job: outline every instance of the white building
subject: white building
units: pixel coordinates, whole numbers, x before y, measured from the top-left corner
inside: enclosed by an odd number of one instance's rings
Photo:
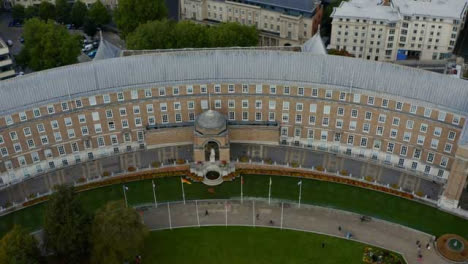
[[[180,0],[180,18],[208,24],[216,24],[222,22],[236,22],[246,25],[254,25],[260,32],[260,45],[267,46],[299,45],[305,42],[317,32],[322,16],[322,9],[320,0],[239,0],[235,1],[223,0]]]
[[[343,3],[333,11],[331,42],[328,48],[335,49],[344,49],[356,57],[370,60],[391,61],[412,59],[424,61],[441,60],[451,57],[458,36],[463,27],[468,7],[468,0],[353,0]]]
[[[15,72],[12,65],[12,60],[9,53],[9,49],[5,42],[1,39],[0,40],[0,80],[10,78],[15,76]]]

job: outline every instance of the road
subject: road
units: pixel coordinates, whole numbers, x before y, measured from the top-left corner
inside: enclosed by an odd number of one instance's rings
[[[434,264],[447,263],[433,250],[433,246],[428,250],[424,247],[433,237],[422,232],[389,222],[373,219],[368,222],[360,222],[360,215],[344,211],[315,206],[303,205],[299,209],[297,204],[283,203],[279,201],[272,201],[270,206],[266,200],[244,200],[242,204],[239,200],[209,200],[180,202],[159,204],[156,209],[150,204],[143,212],[144,223],[152,230],[157,230],[184,227],[215,226],[257,226],[290,229],[324,234],[343,238],[348,231],[353,234],[352,240],[381,247],[401,253],[409,264],[417,263]],[[420,251],[423,256],[423,262],[417,260],[418,249],[415,241],[419,241],[424,245]]]

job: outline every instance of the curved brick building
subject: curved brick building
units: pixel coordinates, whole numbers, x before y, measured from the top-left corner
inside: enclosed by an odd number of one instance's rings
[[[468,164],[468,135],[464,132],[468,105],[468,87],[467,82],[437,74],[389,64],[335,56],[315,55],[305,52],[242,50],[206,50],[176,51],[118,58],[68,66],[0,82],[0,175],[3,187],[0,193],[0,202],[24,200],[30,193],[47,192],[54,184],[77,181],[80,177],[95,178],[106,172],[123,172],[130,166],[143,168],[155,161],[167,163],[179,159],[195,162],[216,161],[235,161],[242,156],[255,161],[270,159],[278,164],[297,163],[304,167],[321,166],[331,173],[346,169],[355,178],[370,177],[377,184],[388,184],[409,192],[415,192],[443,206],[456,208],[466,183]]]

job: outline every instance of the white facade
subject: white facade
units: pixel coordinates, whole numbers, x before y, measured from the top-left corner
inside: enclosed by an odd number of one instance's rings
[[[458,36],[463,26],[467,11],[467,0],[443,0],[435,2],[428,0],[405,1],[401,0],[392,0],[387,4],[372,0],[353,0],[349,2],[343,2],[332,14],[333,19],[332,26],[331,42],[328,48],[340,50],[344,49],[356,57],[369,60],[390,61],[412,59],[424,61],[441,60],[451,57]]]
[[[237,22],[244,25],[252,25],[261,31],[260,41],[260,45],[268,46],[287,45],[299,45],[303,43],[313,36],[317,30],[318,24],[314,25],[314,20],[315,16],[309,17],[301,15],[290,15],[265,9],[258,6],[248,4],[229,1],[203,0],[180,0],[180,18],[186,20],[191,20],[208,23],[229,22]],[[316,1],[318,8],[314,11],[319,13],[321,19],[321,11],[320,2]]]
[[[15,72],[12,66],[12,61],[11,57],[9,53],[9,49],[6,44],[1,38],[0,40],[0,80],[6,79],[15,76]]]

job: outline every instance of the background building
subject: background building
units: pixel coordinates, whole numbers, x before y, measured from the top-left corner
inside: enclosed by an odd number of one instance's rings
[[[9,49],[5,42],[0,38],[0,80],[10,78],[15,76],[15,72],[13,68],[13,64],[9,51]]]
[[[303,43],[313,36],[317,31],[321,22],[323,12],[320,0],[301,0],[297,1],[287,0],[278,0],[270,1],[262,0],[258,1],[246,0],[229,1],[225,0],[180,0],[180,18],[208,24],[214,24],[222,22],[237,22],[242,24],[255,26],[260,32],[260,45],[269,46],[297,45]]]
[[[370,0],[352,0],[348,2],[343,1],[340,6],[333,11],[332,32],[329,48],[336,49],[344,49],[356,57],[371,60],[386,61],[407,60],[411,59],[425,61],[446,59],[451,57],[459,34],[463,28],[468,6],[468,0],[440,0],[436,1],[424,0],[407,1],[403,0],[384,0],[380,1]]]

